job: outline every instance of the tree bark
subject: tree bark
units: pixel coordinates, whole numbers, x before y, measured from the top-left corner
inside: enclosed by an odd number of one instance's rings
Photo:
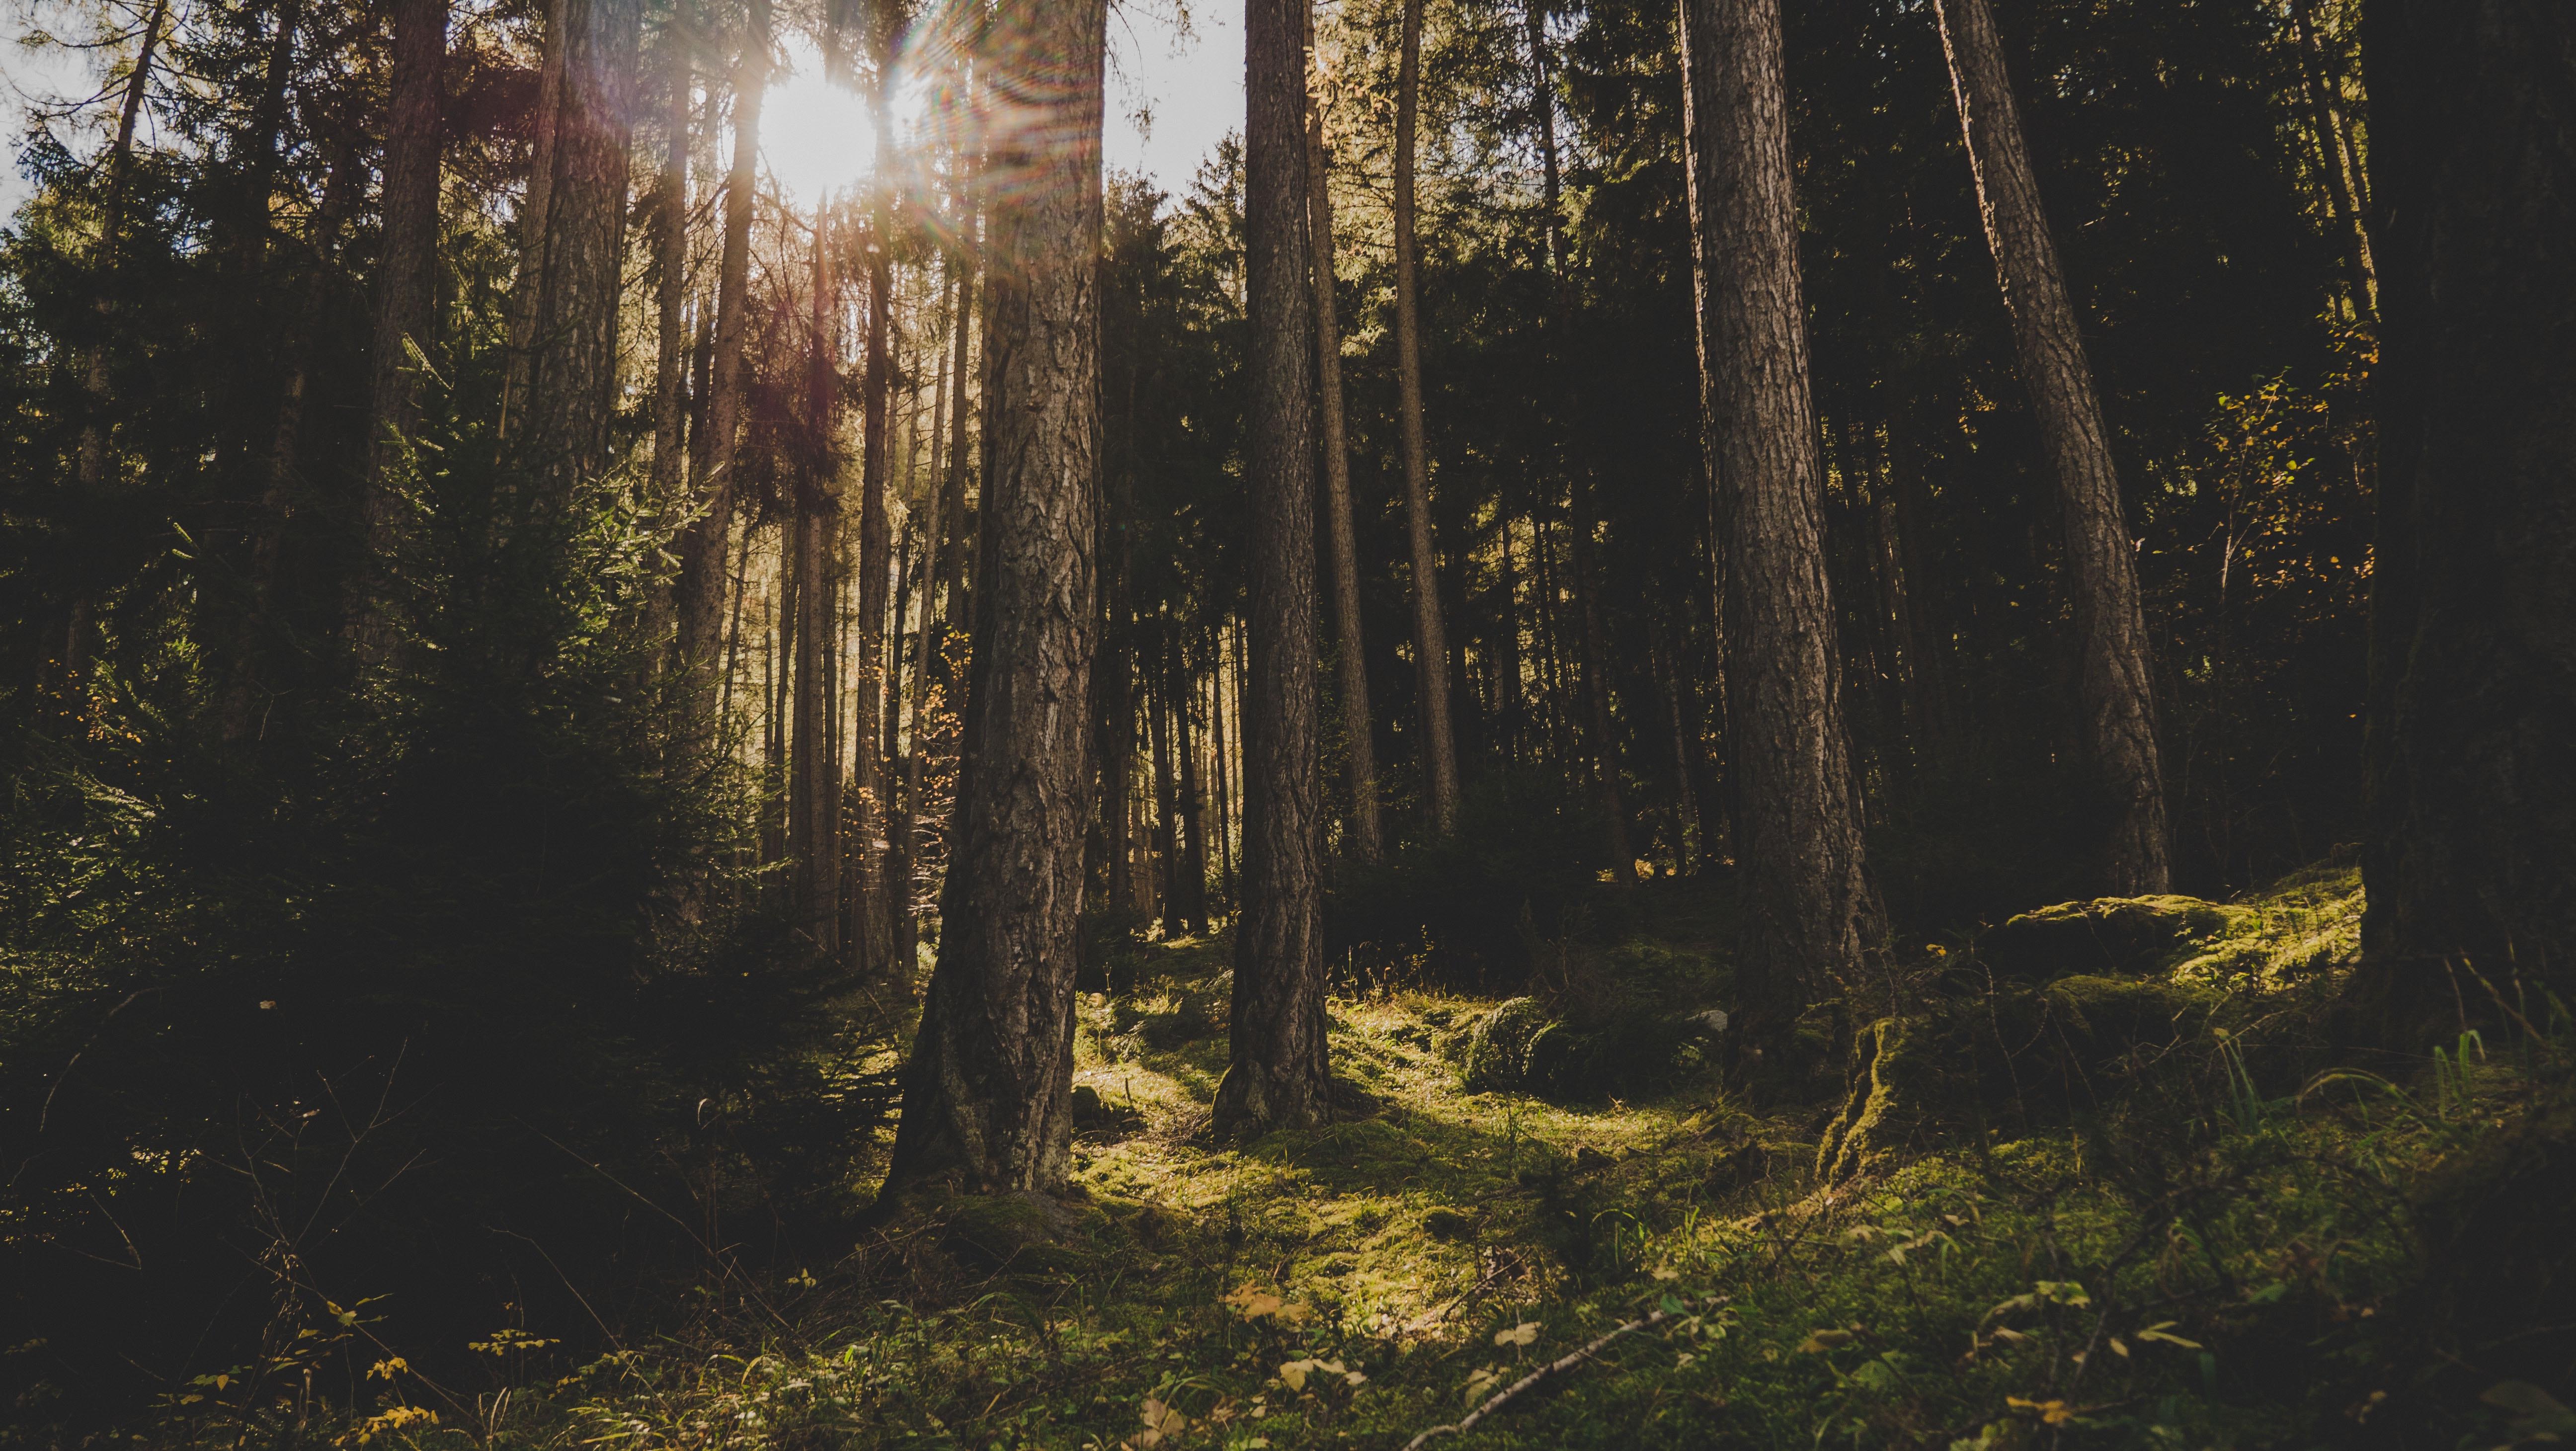
[[[1246,294],[1251,333],[1248,363],[1248,456],[1253,520],[1248,590],[1250,652],[1245,722],[1244,904],[1237,924],[1229,1067],[1217,1091],[1212,1126],[1220,1136],[1309,1124],[1329,1114],[1331,1099],[1325,1020],[1320,879],[1322,828],[1316,717],[1313,392],[1316,328],[1304,111],[1303,0],[1248,0],[1246,11]]]
[[[733,486],[739,443],[748,319],[749,241],[754,215],[760,120],[770,62],[769,7],[766,0],[752,0],[747,30],[733,79],[733,153],[724,193],[724,227],[718,270],[714,345],[708,393],[705,452],[708,463],[699,486],[702,512],[682,540],[678,609],[678,644],[693,683],[701,747],[712,746],[719,736],[714,704],[719,694],[719,631],[725,588],[724,561],[734,513]]]
[[[628,185],[630,113],[640,32],[640,0],[550,0],[547,12],[549,53],[539,117],[542,133],[525,217],[519,288],[522,324],[502,405],[503,428],[532,492],[526,503],[548,513],[565,506],[577,486],[605,466],[616,378],[616,333]]]
[[[664,158],[657,192],[655,250],[657,334],[653,452],[648,507],[663,527],[686,511],[689,342],[686,327],[691,68],[685,6],[675,4],[663,36],[665,73]],[[658,647],[676,612],[676,593],[656,588],[647,592],[648,634]]]
[[[826,958],[840,951],[842,843],[834,825],[838,783],[830,709],[837,699],[833,677],[839,632],[837,575],[832,546],[838,532],[839,501],[833,493],[830,445],[837,380],[833,366],[831,282],[825,214],[818,209],[814,226],[808,370],[809,456],[795,483],[792,527],[798,579],[792,727],[789,768],[789,851],[795,862],[792,911],[811,951]]]
[[[1334,230],[1321,101],[1310,82],[1306,121],[1306,147],[1323,455],[1337,634],[1336,662],[1352,803],[1349,840],[1354,858],[1371,865],[1383,859],[1384,843],[1378,795],[1373,718],[1367,673],[1338,328]],[[1313,47],[1313,7],[1310,0],[1304,16],[1306,46]]]
[[[1728,563],[1721,607],[1730,749],[1739,792],[1737,858],[1745,865],[1747,914],[1737,966],[1737,992],[1752,1031],[1780,1031],[1814,995],[1855,981],[1878,936],[1877,909],[1867,876],[1841,706],[1836,627],[1822,544],[1822,474],[1810,389],[1777,0],[1686,0],[1683,6],[1690,205],[1694,228],[1703,417]]]
[[[2576,67],[2576,15],[2546,0],[2370,0],[2363,45],[2372,104],[2384,361],[2374,377],[2381,405],[2379,515],[2373,573],[2364,968],[2355,988],[2389,1045],[2415,1051],[2468,1018],[2493,1022],[2507,1003],[2540,1024],[2540,986],[2576,1000],[2576,770],[2566,749],[2576,724],[2576,367],[2565,341],[2576,326],[2576,275],[2567,266],[2567,239],[2576,233],[2576,113],[2566,105]]]
[[[2060,491],[2080,656],[2080,693],[2085,742],[2113,821],[2104,849],[2104,885],[2121,896],[2163,893],[2170,885],[2168,834],[2149,665],[2149,642],[2141,606],[2133,546],[2124,518],[2105,425],[2032,170],[1988,0],[1934,0],[1966,145],[2026,388]]]
[[[370,406],[361,514],[362,554],[343,612],[352,652],[362,665],[381,662],[391,647],[388,595],[408,533],[406,509],[395,474],[418,422],[418,383],[434,337],[441,161],[443,149],[442,99],[449,0],[394,0],[393,68],[382,194],[382,252],[378,263],[370,356]]]
[[[1436,546],[1428,496],[1428,464],[1423,415],[1418,306],[1418,239],[1416,233],[1415,175],[1420,83],[1420,45],[1424,0],[1403,0],[1393,186],[1400,431],[1405,466],[1406,496],[1425,786],[1432,806],[1436,834],[1446,839],[1456,827],[1459,791],[1455,738],[1451,721],[1450,676]]]
[[[888,336],[895,299],[890,255],[894,244],[891,186],[882,181],[869,189],[868,320],[862,384],[863,438],[859,532],[858,726],[855,773],[863,818],[854,825],[868,898],[858,915],[863,934],[858,946],[862,969],[873,978],[890,979],[901,965],[893,962],[894,861],[881,842],[889,840],[889,782],[878,744],[890,675],[886,631],[891,543],[888,505],[889,393],[894,365]],[[877,156],[894,155],[890,88],[896,36],[888,14],[870,14],[873,57],[870,109]]]
[[[2378,304],[2376,276],[2369,238],[2358,198],[2358,169],[2340,121],[2339,97],[2314,20],[2312,0],[2291,0],[2290,6],[2314,138],[2336,228],[2342,235],[2346,265],[2351,270],[2355,313],[2364,320],[2376,317]]]
[[[1597,804],[1603,818],[1603,844],[1614,886],[1623,889],[1635,886],[1633,850],[1608,681],[1611,665],[1610,652],[1601,622],[1593,570],[1588,481],[1578,480],[1574,486],[1580,505],[1570,522],[1570,553],[1568,568],[1573,584],[1585,658],[1583,673]]]
[[[1096,633],[1095,526],[1099,434],[1098,263],[1102,226],[1100,159],[1107,0],[1010,0],[992,19],[990,85],[995,110],[1020,122],[997,129],[985,173],[992,183],[987,355],[992,389],[974,645],[955,833],[943,899],[943,942],[904,1085],[904,1106],[884,1202],[937,1183],[980,1191],[1059,1190],[1069,1175],[1075,986],[1092,727],[1088,698]]]

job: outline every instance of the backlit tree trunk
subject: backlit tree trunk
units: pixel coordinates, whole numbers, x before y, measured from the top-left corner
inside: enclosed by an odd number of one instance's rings
[[[1373,720],[1366,664],[1338,329],[1334,232],[1321,99],[1310,91],[1306,122],[1310,236],[1315,296],[1320,413],[1337,636],[1336,661],[1352,799],[1349,846],[1357,860],[1373,864],[1383,857]],[[1304,16],[1307,46],[1313,46],[1312,0]]]
[[[630,111],[640,31],[640,0],[550,0],[547,10],[547,54],[538,115],[539,141],[523,219],[516,337],[503,401],[502,425],[534,495],[525,502],[546,513],[563,507],[578,484],[604,467],[615,384],[617,321],[628,183]]]
[[[714,713],[720,682],[720,629],[726,586],[724,566],[734,509],[734,475],[740,432],[747,327],[750,232],[754,211],[760,118],[770,60],[769,7],[765,0],[752,0],[749,23],[733,79],[733,153],[724,191],[723,235],[719,260],[713,348],[705,423],[707,464],[699,489],[702,511],[682,540],[678,606],[678,640],[682,659],[693,678],[703,743],[714,741],[718,726]]]
[[[687,505],[687,382],[689,351],[686,324],[691,70],[684,8],[676,4],[663,34],[665,103],[663,123],[665,150],[655,208],[655,254],[657,339],[652,467],[648,504],[657,519],[676,518]],[[657,589],[648,594],[648,634],[658,645],[671,625],[676,603],[674,596]]]
[[[1839,695],[1836,628],[1822,541],[1822,472],[1811,400],[1777,0],[1685,0],[1683,11],[1690,190],[1706,447],[1720,501],[1726,574],[1722,605],[1729,743],[1739,796],[1735,854],[1745,869],[1745,917],[1736,988],[1751,1028],[1779,1031],[1812,996],[1853,981],[1877,933]]]
[[[1320,886],[1322,828],[1316,720],[1313,389],[1316,328],[1304,107],[1303,0],[1247,0],[1245,153],[1248,316],[1248,477],[1252,495],[1245,768],[1244,899],[1237,921],[1229,1067],[1215,1097],[1213,1127],[1221,1136],[1312,1123],[1330,1112]]]
[[[834,490],[830,452],[837,385],[831,324],[834,314],[825,213],[818,209],[814,226],[808,370],[810,461],[797,474],[790,527],[800,588],[796,603],[792,737],[790,742],[788,839],[795,865],[791,895],[794,918],[811,951],[828,956],[839,951],[843,853],[835,816],[839,783],[830,710],[837,697],[834,668],[839,637],[837,549],[840,507]]]
[[[998,122],[981,176],[990,184],[988,376],[992,399],[964,754],[943,908],[943,942],[903,1087],[904,1107],[886,1193],[888,1200],[937,1183],[979,1191],[1058,1190],[1069,1176],[1075,979],[1091,777],[1089,695],[1096,630],[1094,541],[1099,439],[1098,269],[1102,224],[1100,161],[1107,0],[1011,0],[993,17],[984,72]]]
[[[891,544],[887,491],[889,448],[889,394],[893,363],[888,339],[893,306],[891,185],[883,181],[869,189],[868,318],[862,385],[863,447],[858,518],[858,589],[857,716],[854,749],[855,798],[862,814],[853,825],[866,895],[857,912],[859,964],[873,977],[909,976],[908,966],[892,961],[896,902],[893,853],[878,844],[889,839],[891,783],[878,746],[891,677],[886,632]],[[888,14],[870,14],[874,61],[870,98],[877,156],[894,155],[890,93],[895,28]]]
[[[2364,12],[2383,334],[2378,535],[2373,562],[2364,969],[2356,988],[2390,1045],[2415,1050],[2458,1030],[2458,1013],[2493,1023],[2505,1002],[2543,1024],[2539,986],[2576,1000],[2576,652],[2576,357],[2566,344],[2576,324],[2576,278],[2565,253],[2576,228],[2576,114],[2565,105],[2576,64],[2576,14],[2550,0],[2374,0]]]
[[[2060,492],[2080,658],[2080,692],[2085,741],[2114,821],[2104,849],[2105,885],[2122,896],[2161,893],[2169,888],[2167,825],[2149,668],[2149,643],[2140,602],[2133,546],[2124,517],[2106,428],[2028,157],[1998,35],[1986,0],[1934,0],[1986,233],[2012,324],[2020,368]]]
[[[1455,739],[1450,717],[1449,667],[1437,555],[1428,497],[1428,464],[1423,415],[1418,306],[1418,248],[1415,189],[1416,141],[1420,103],[1420,48],[1423,0],[1404,0],[1401,21],[1399,86],[1394,157],[1393,202],[1400,430],[1404,457],[1420,717],[1423,733],[1423,771],[1437,833],[1445,838],[1455,829],[1459,791]]]

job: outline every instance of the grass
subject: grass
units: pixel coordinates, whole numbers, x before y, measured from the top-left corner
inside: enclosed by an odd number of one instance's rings
[[[2012,1140],[1973,1130],[1843,1184],[1818,1182],[1815,1150],[1841,1099],[1749,1103],[1714,1066],[1636,1098],[1570,1102],[1462,1090],[1450,1046],[1492,1001],[1382,985],[1330,1004],[1335,1067],[1381,1105],[1368,1116],[1227,1148],[1205,1140],[1206,1108],[1223,1065],[1221,939],[1147,944],[1082,1011],[1076,1077],[1102,1104],[1077,1142],[1072,1232],[998,1264],[954,1231],[917,1226],[780,1281],[710,1275],[685,1322],[576,1368],[520,1351],[478,1395],[386,1377],[377,1419],[332,1427],[341,1442],[428,1447],[1396,1447],[1616,1326],[1662,1312],[1442,1446],[2272,1446],[2438,1433],[2441,1444],[2511,1445],[2509,1413],[2476,1399],[2488,1386],[2416,1306],[2428,1259],[2416,1223],[2424,1185],[2563,1095],[2562,1061],[2547,1043],[2509,1057],[2464,1040],[2418,1091],[2366,1073],[2321,1071],[2303,1040],[2354,954],[2359,895],[2351,872],[2316,871],[2281,883],[2174,971],[2226,991],[2223,1009],[2124,1091]],[[1559,997],[1650,998],[1668,1012],[1702,1007],[1716,984],[1703,945],[1684,937],[1561,956]],[[191,1412],[169,1429],[215,1439],[219,1418]],[[1645,985],[1573,981],[1587,971],[1643,973]]]

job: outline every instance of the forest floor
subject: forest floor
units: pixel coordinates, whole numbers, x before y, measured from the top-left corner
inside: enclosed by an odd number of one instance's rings
[[[2343,1443],[2508,1445],[2576,1425],[2576,1416],[2478,1347],[2528,1332],[2434,1292],[2533,1272],[2492,1206],[2565,1189],[2570,1138],[2564,1034],[2507,1045],[2468,1037],[2407,1082],[2317,1058],[2311,1032],[2355,946],[2360,894],[2351,872],[2315,870],[2212,916],[2116,993],[2105,974],[1965,995],[1960,1017],[2003,1019],[2013,1003],[2058,1003],[2053,1049],[1998,1060],[2093,1073],[2082,1102],[2021,1088],[2017,1108],[1983,1089],[1931,1017],[1861,1035],[1881,1048],[1847,1086],[1838,1049],[1820,1071],[1747,1072],[1691,1017],[1722,984],[1706,913],[1676,904],[1634,942],[1563,957],[1534,1006],[1404,987],[1357,991],[1331,1003],[1334,1063],[1377,1107],[1329,1126],[1220,1147],[1203,1130],[1225,1054],[1223,941],[1150,943],[1114,966],[1115,992],[1084,997],[1075,1192],[1062,1206],[1003,1200],[911,1222],[782,1282],[712,1281],[687,1326],[556,1377],[529,1372],[513,1397],[477,1400],[482,1426],[397,1412],[352,1430],[385,1444],[542,1446],[1405,1447],[1548,1365],[1556,1368],[1444,1446],[2254,1446]],[[1641,1060],[1590,1064],[1594,1082],[1662,1078],[1659,1092],[1484,1089],[1543,1058],[1514,1031],[1591,992],[1591,1043]],[[2145,992],[2167,1029],[2108,1027]],[[2542,1164],[2542,1187],[2493,1177],[2496,1164]],[[1618,1015],[1682,1029],[1620,1032]]]

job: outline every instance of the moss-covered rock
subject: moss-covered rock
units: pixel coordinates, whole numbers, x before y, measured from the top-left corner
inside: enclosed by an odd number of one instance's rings
[[[943,1246],[960,1261],[981,1269],[1030,1273],[1078,1268],[1083,1256],[1060,1242],[1075,1222],[1067,1208],[1041,1193],[1023,1191],[1000,1194],[957,1195],[939,1208]]]
[[[1525,997],[1507,1000],[1480,1017],[1467,1032],[1459,1053],[1461,1086],[1471,1092],[1519,1089],[1528,1083],[1530,1045],[1552,1023],[1548,1014],[1536,999]]]
[[[2074,974],[2138,974],[2168,966],[2203,945],[2254,928],[2255,912],[2177,894],[2061,903],[2013,917],[1977,940],[1976,957],[2001,977],[2037,982]]]

